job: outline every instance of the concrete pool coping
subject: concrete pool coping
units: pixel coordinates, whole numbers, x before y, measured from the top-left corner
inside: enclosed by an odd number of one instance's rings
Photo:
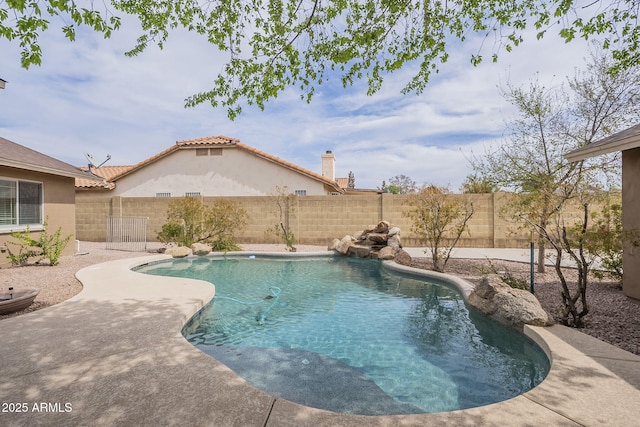
[[[185,322],[214,296],[214,288],[210,283],[196,280],[142,275],[131,270],[135,266],[171,258],[163,254],[132,259],[113,261],[84,268],[76,274],[85,287],[82,292],[66,302],[38,311],[2,321],[0,400],[0,424],[4,426],[44,425],[88,425],[273,426],[361,426],[488,425],[629,426],[638,424],[638,405],[640,401],[640,357],[566,327],[525,327],[525,333],[541,345],[552,361],[550,373],[540,385],[524,394],[500,403],[464,410],[443,413],[388,416],[364,416],[340,414],[307,407],[273,397],[253,387],[219,362],[196,349],[183,338],[180,331]]]

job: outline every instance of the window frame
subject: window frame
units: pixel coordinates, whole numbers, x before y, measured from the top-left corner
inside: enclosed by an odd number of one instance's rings
[[[44,230],[45,212],[45,207],[44,209],[45,202],[44,200],[45,186],[44,182],[35,180],[26,179],[4,176],[0,176],[0,181],[5,181],[14,182],[16,186],[15,208],[16,208],[16,224],[0,224],[0,234],[8,234],[12,232],[29,230],[32,231],[40,231]],[[20,182],[25,183],[38,184],[40,187],[40,191],[39,222],[37,223],[20,224]]]

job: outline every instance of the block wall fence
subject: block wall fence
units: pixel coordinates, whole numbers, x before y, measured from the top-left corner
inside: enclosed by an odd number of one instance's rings
[[[383,219],[400,228],[403,246],[426,246],[415,236],[410,219],[403,215],[409,208],[405,205],[408,195],[376,194],[372,195],[327,196],[302,196],[296,198],[294,211],[290,218],[290,226],[300,244],[327,245],[335,238],[352,235],[370,225],[374,225]],[[76,239],[101,242],[106,240],[107,221],[109,216],[139,216],[148,218],[147,235],[148,241],[157,241],[157,234],[166,220],[166,212],[171,198],[134,198],[94,196],[78,193],[76,197]],[[475,212],[457,246],[497,248],[506,247],[528,247],[531,237],[530,229],[501,218],[500,212],[510,194],[505,193],[463,195],[472,201]],[[279,222],[274,199],[268,196],[255,197],[224,197],[240,204],[247,212],[249,217],[247,227],[236,235],[238,243],[279,243],[276,237],[265,232]],[[205,204],[214,203],[218,197],[201,197]],[[461,195],[452,195],[449,197],[464,197]]]

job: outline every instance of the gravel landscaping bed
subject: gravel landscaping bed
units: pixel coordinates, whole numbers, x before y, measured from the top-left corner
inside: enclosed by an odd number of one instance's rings
[[[0,319],[17,316],[65,301],[81,291],[82,285],[75,277],[75,273],[82,268],[99,263],[118,259],[138,257],[145,253],[106,250],[104,243],[81,242],[79,255],[61,257],[59,266],[40,266],[13,267],[0,270],[0,289],[5,290],[11,286],[15,289],[27,287],[36,287],[41,290],[33,304],[24,310],[7,315],[0,315]],[[612,281],[592,279],[587,292],[590,309],[583,332],[640,356],[640,303],[623,295],[619,284]],[[535,294],[544,308],[558,321],[561,308],[560,284],[552,267],[548,267],[546,273],[535,273]],[[450,259],[445,272],[462,277],[474,283],[478,283],[482,276],[483,271],[487,271],[489,264],[488,260]],[[494,266],[529,282],[529,265],[525,263],[491,260]],[[242,245],[243,249],[250,251],[285,251],[284,245]],[[413,258],[413,267],[431,269],[431,260],[428,258]],[[298,252],[323,251],[326,247],[307,245],[296,245]],[[150,243],[147,251],[156,253],[161,244]],[[576,272],[566,268],[566,275],[569,280],[575,280]]]

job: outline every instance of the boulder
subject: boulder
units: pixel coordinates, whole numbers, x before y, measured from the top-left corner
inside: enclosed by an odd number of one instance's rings
[[[383,260],[390,260],[395,258],[395,250],[393,250],[390,246],[386,246],[381,249],[380,250],[377,255],[377,258]]]
[[[390,227],[387,233],[388,237],[394,236],[397,235],[399,236],[401,229],[398,227]]]
[[[210,245],[201,243],[195,243],[191,245],[191,250],[194,255],[203,256],[207,255],[212,251],[212,247]]]
[[[385,244],[387,241],[387,235],[383,233],[371,233],[367,235],[367,240],[372,242],[372,243],[377,245],[381,244]]]
[[[373,231],[375,233],[382,233],[387,234],[389,230],[390,224],[388,221],[380,221],[375,227]]]
[[[469,304],[495,320],[507,325],[519,328],[526,324],[534,326],[548,326],[553,324],[553,320],[544,310],[535,296],[527,291],[513,288],[503,282],[498,275],[486,275],[470,294],[468,300]]]
[[[183,258],[192,254],[192,252],[190,248],[182,246],[177,246],[175,247],[171,247],[166,249],[165,254],[170,255],[174,258]]]
[[[353,244],[348,247],[347,255],[349,256],[353,256],[361,258],[369,258],[371,255],[371,251],[372,253],[371,247],[361,245]]]
[[[336,250],[337,252],[337,248],[340,243],[340,240],[336,238],[329,244],[327,249],[330,251],[332,250]]]
[[[395,251],[401,250],[402,246],[400,240],[400,235],[398,234],[394,234],[393,236],[389,237],[387,241],[387,245],[393,249]]]
[[[349,247],[353,245],[353,239],[352,237],[347,235],[342,238],[337,246],[335,250],[340,253],[344,255],[346,255],[348,251]]]
[[[410,266],[412,262],[412,258],[410,254],[402,249],[398,250],[400,251],[397,251],[394,259],[396,263],[401,265]]]

